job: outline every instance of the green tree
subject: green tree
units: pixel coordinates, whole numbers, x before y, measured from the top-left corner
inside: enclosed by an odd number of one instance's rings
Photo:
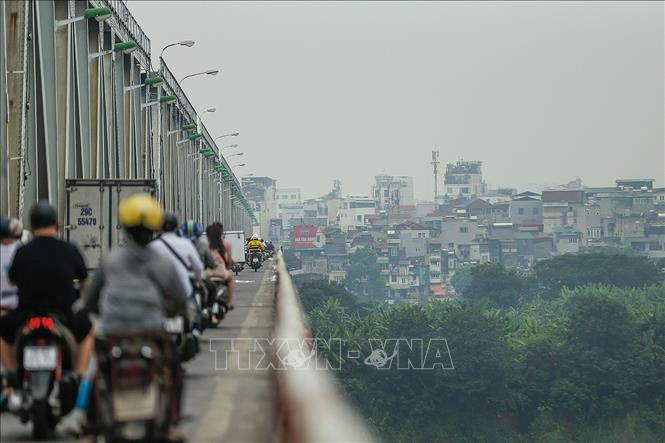
[[[347,267],[346,283],[348,288],[357,295],[366,295],[374,298],[381,299],[385,292],[385,280],[381,273],[381,269],[377,262],[377,254],[372,248],[360,248],[353,253],[349,255],[349,263]]]
[[[464,266],[455,270],[454,274],[451,278],[451,284],[455,290],[459,294],[463,294],[466,289],[471,283],[472,277],[471,272],[474,266]]]
[[[537,263],[534,269],[536,279],[539,285],[545,289],[550,297],[556,297],[562,287],[572,288],[584,286],[591,283],[597,283],[608,284],[622,288],[638,288],[662,282],[663,276],[659,268],[645,257],[636,255],[620,254],[591,253],[577,255],[567,254]]]
[[[325,304],[330,300],[337,300],[342,308],[348,308],[354,307],[357,299],[353,294],[346,290],[343,285],[329,282],[322,279],[315,281],[301,284],[298,289],[300,300],[303,306],[305,313],[309,313],[316,308]]]
[[[503,265],[494,263],[487,263],[471,268],[471,282],[463,293],[465,298],[476,304],[487,301],[495,306],[504,308],[517,306],[526,287],[524,279],[512,270],[506,269]]]

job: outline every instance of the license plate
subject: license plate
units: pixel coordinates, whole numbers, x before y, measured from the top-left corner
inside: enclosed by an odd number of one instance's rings
[[[182,317],[174,317],[165,319],[164,324],[164,328],[166,332],[171,334],[175,333],[179,333],[183,332],[184,328],[184,322]]]
[[[57,357],[58,351],[57,347],[37,347],[29,346],[24,349],[23,358],[23,365],[26,370],[52,370],[56,369],[57,363]]]

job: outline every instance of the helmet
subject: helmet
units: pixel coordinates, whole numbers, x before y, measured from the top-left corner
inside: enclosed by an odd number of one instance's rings
[[[34,229],[43,228],[57,225],[57,213],[54,207],[46,200],[41,200],[30,210],[30,220],[31,228]]]
[[[204,230],[202,225],[197,223],[191,219],[184,222],[180,228],[184,236],[193,239],[200,237],[203,233]]]
[[[259,239],[258,235],[254,234],[256,235],[252,235],[251,238],[251,240],[257,240]]]
[[[164,220],[163,212],[158,202],[148,194],[140,193],[131,196],[121,201],[118,210],[119,221],[123,227],[128,228],[143,227],[151,231],[156,231],[161,228]]]
[[[21,222],[17,219],[12,218],[12,219],[5,217],[0,217],[0,238],[19,238],[22,236],[23,226]]]
[[[173,213],[166,213],[164,216],[163,227],[162,225],[162,230],[168,232],[175,231],[178,227],[179,222],[178,219],[177,215]]]

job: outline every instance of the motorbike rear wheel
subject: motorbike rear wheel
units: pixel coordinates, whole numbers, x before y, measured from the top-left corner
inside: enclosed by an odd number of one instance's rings
[[[44,440],[48,437],[51,430],[50,408],[46,399],[41,399],[39,400],[34,400],[31,410],[31,416],[33,424],[32,433],[33,438],[37,440]]]

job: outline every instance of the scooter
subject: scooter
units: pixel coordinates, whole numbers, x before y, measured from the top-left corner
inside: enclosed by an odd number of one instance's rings
[[[216,328],[223,319],[228,311],[227,294],[227,288],[225,283],[222,279],[213,278],[211,281],[211,288],[208,292],[208,296],[202,310],[202,319],[204,327],[208,328]]]
[[[259,271],[257,270],[262,266],[261,253],[257,251],[255,252],[250,252],[249,259],[249,261],[250,265],[255,272]]]
[[[74,407],[77,387],[71,376],[73,372],[73,338],[68,330],[54,315],[47,313],[33,314],[19,331],[16,343],[17,376],[21,383],[20,389],[9,400],[9,409],[18,415],[23,423],[32,421],[32,434],[35,439],[46,439],[54,429],[58,421]]]
[[[177,387],[174,381],[172,353],[173,349],[165,332],[151,334],[116,334],[97,339],[96,347],[99,369],[94,384],[92,402],[94,420],[91,428],[95,434],[104,436],[106,442],[158,442],[164,440],[177,410]]]

